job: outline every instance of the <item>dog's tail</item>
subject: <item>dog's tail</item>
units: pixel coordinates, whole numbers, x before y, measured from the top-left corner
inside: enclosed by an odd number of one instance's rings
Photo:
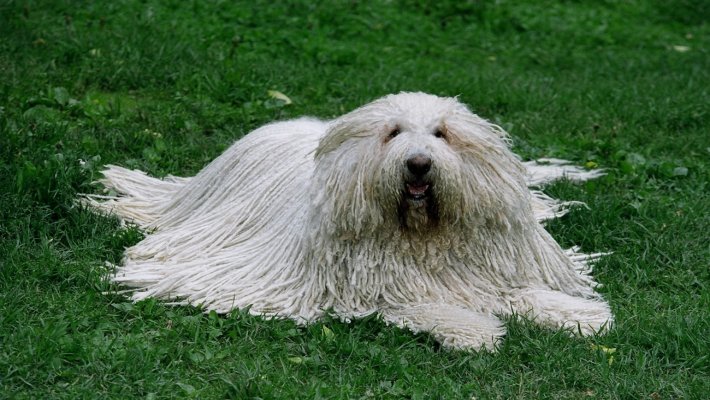
[[[577,201],[562,201],[552,198],[538,189],[557,180],[565,179],[575,182],[582,182],[600,177],[606,174],[603,169],[587,170],[578,166],[570,165],[570,161],[558,159],[545,158],[523,163],[527,171],[526,184],[530,189],[532,196],[532,205],[535,216],[540,223],[563,216],[573,207],[578,206],[586,207],[585,203]]]
[[[606,175],[604,169],[585,170],[584,168],[572,165],[570,161],[553,158],[542,158],[537,160],[525,162],[523,163],[527,170],[526,184],[530,187],[540,187],[561,179],[567,179],[574,182],[582,182],[600,177]]]
[[[131,170],[113,165],[108,165],[102,173],[104,177],[96,182],[104,186],[105,194],[85,194],[79,199],[80,204],[100,213],[115,215],[125,222],[131,222],[143,227],[149,227],[151,223],[161,216],[166,206],[171,203],[176,193],[189,182],[190,178],[185,178],[169,175],[162,179],[154,178],[139,170]]]

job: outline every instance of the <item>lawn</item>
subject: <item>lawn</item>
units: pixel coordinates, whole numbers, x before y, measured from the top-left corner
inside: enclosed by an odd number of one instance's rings
[[[710,18],[710,3],[703,0],[659,1],[334,1],[330,2],[208,1],[11,1],[0,1],[0,398],[409,398],[414,399],[501,398],[618,398],[641,399],[704,398],[710,393]],[[304,328],[287,321],[265,320],[238,310],[226,316],[149,301],[132,304],[105,281],[106,261],[119,263],[124,248],[140,241],[142,233],[111,218],[94,215],[74,203],[78,193],[94,192],[103,165],[113,163],[158,174],[192,175],[241,136],[264,123],[306,115],[331,118],[385,94],[406,90],[458,97],[475,112],[503,126],[514,139],[515,151],[525,158],[558,157],[609,172],[604,178],[581,185],[561,182],[546,189],[553,196],[589,204],[547,226],[564,247],[579,243],[585,252],[614,252],[597,264],[594,273],[617,318],[615,328],[606,336],[577,339],[514,317],[505,321],[509,332],[495,354],[443,350],[429,336],[387,326],[373,317],[347,324],[331,319]],[[291,105],[268,94],[277,90],[292,99]]]

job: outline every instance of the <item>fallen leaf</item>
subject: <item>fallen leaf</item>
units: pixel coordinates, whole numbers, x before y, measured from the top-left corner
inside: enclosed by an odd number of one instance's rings
[[[192,385],[180,382],[175,383],[180,387],[188,394],[192,394],[197,390]]]
[[[287,96],[281,92],[280,91],[272,90],[268,90],[268,95],[272,98],[283,101],[286,105],[291,104],[292,104],[292,100]]]
[[[684,167],[677,167],[673,169],[673,175],[676,176],[687,176],[688,174],[688,168]]]
[[[607,360],[609,365],[612,365],[614,361],[614,356],[612,355],[616,352],[617,348],[612,348],[600,345],[591,345],[592,349],[596,350],[600,350],[602,352],[607,356]]]
[[[322,329],[323,336],[328,340],[333,340],[335,336],[334,332],[332,330],[325,326],[323,326]]]
[[[599,350],[607,354],[612,354],[616,352],[616,348],[610,348],[605,346],[599,345],[591,345],[592,349],[597,350]]]

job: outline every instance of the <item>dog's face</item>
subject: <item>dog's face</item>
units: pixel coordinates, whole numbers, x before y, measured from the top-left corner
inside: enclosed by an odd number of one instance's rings
[[[385,97],[362,107],[334,121],[328,132],[322,139],[316,153],[316,175],[321,177],[333,202],[331,222],[351,231],[378,229],[384,224],[392,224],[403,230],[418,233],[431,233],[443,225],[500,226],[509,227],[516,224],[527,202],[528,191],[524,183],[522,166],[509,149],[503,130],[476,116],[455,99],[438,97],[419,93],[403,93]]]

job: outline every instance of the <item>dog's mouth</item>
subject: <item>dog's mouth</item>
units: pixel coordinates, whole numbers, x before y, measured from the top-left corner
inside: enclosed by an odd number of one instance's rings
[[[425,206],[427,202],[432,196],[432,186],[430,183],[421,181],[414,181],[412,182],[406,182],[405,185],[404,196],[407,201],[412,208],[416,208]]]
[[[411,199],[416,200],[424,199],[427,195],[427,190],[429,189],[430,185],[426,183],[406,183],[406,191],[407,197]]]
[[[401,199],[398,208],[398,215],[401,228],[411,228],[420,229],[425,226],[430,227],[438,225],[439,215],[438,203],[434,191],[435,189],[433,183],[418,179],[413,180],[405,180]]]

